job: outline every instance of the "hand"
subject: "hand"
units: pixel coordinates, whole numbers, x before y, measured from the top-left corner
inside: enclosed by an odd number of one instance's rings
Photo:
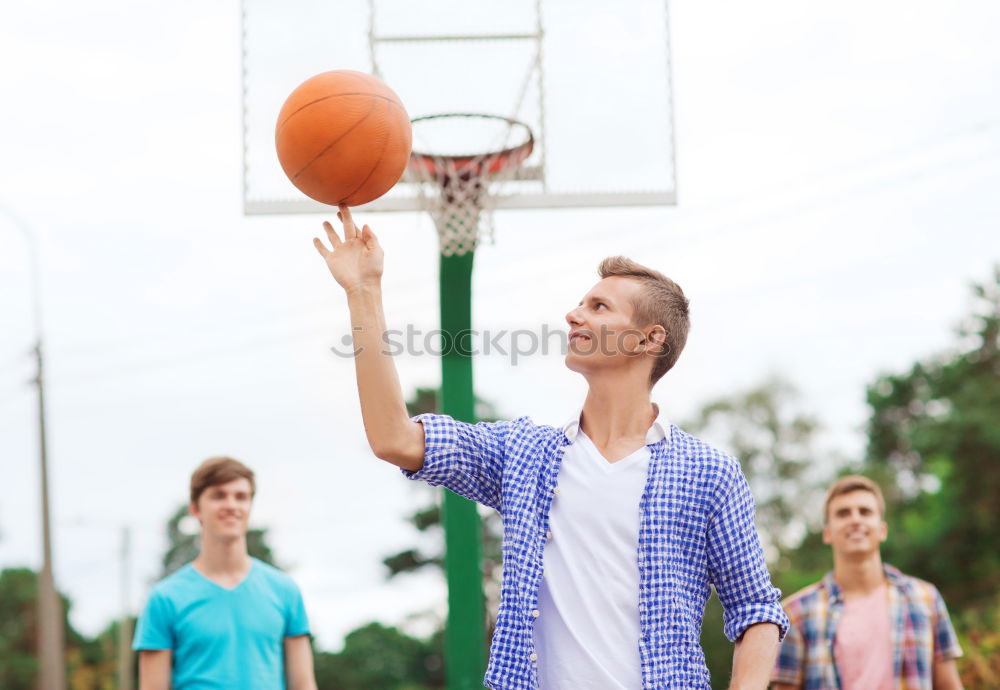
[[[348,207],[341,204],[337,215],[343,226],[343,241],[329,222],[322,223],[332,248],[328,249],[319,238],[314,238],[313,243],[319,253],[323,258],[336,281],[348,292],[367,285],[379,285],[383,270],[383,251],[370,227],[366,225],[359,231],[354,222]]]

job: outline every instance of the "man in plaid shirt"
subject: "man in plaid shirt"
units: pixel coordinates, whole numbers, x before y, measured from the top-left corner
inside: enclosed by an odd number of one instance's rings
[[[788,598],[784,605],[791,623],[772,676],[773,690],[961,690],[962,686],[954,660],[962,654],[941,595],[933,585],[902,573],[881,561],[880,544],[887,538],[883,497],[879,486],[863,476],[851,475],[841,478],[829,488],[824,506],[825,524],[822,539],[833,548],[834,570],[821,580]]]
[[[356,370],[365,431],[375,455],[400,467],[408,477],[441,486],[500,511],[504,523],[502,593],[485,683],[489,688],[561,690],[710,689],[710,680],[699,641],[704,606],[713,584],[725,609],[725,632],[735,645],[731,689],[765,689],[787,619],[768,574],[754,523],[754,502],[738,462],[666,422],[650,399],[651,388],[676,361],[686,341],[689,323],[687,298],[671,279],[619,256],[603,261],[599,270],[602,279],[566,317],[570,328],[566,365],[586,378],[589,388],[582,411],[561,428],[537,425],[525,417],[511,422],[467,424],[439,414],[408,418],[395,367],[382,339],[385,327],[381,296],[382,250],[370,228],[357,229],[346,206],[340,209],[344,238],[325,223],[330,249],[317,239],[313,242],[348,297],[354,335]]]

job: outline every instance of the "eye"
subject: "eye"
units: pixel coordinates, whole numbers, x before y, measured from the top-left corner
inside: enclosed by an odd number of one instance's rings
[[[595,309],[600,310],[601,308],[608,309],[608,307],[605,303],[601,302],[597,302],[595,305]]]

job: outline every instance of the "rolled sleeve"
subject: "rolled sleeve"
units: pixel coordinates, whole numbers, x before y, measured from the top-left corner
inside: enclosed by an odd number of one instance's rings
[[[935,587],[934,594],[935,619],[934,624],[934,660],[952,660],[964,655],[954,629],[950,620],[946,605],[939,591]]]
[[[423,425],[425,438],[424,465],[417,471],[401,470],[408,479],[423,481],[433,486],[442,486],[466,498],[499,510],[501,501],[501,481],[504,463],[506,440],[510,432],[511,422],[498,422],[471,424],[459,421],[445,415],[423,414],[412,418]]]
[[[729,640],[736,641],[748,627],[760,623],[775,623],[780,629],[779,639],[784,640],[790,622],[780,604],[781,592],[772,585],[757,532],[754,526],[754,501],[745,478],[736,461],[728,457],[726,476],[720,490],[720,498],[709,525],[707,542],[709,574],[724,608],[724,632]]]
[[[780,645],[779,652],[771,678],[771,683],[781,683],[801,687],[803,679],[804,645],[803,638],[795,624],[790,624],[786,634]]]

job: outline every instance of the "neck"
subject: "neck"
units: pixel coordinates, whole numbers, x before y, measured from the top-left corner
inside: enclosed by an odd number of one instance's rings
[[[225,540],[215,539],[203,533],[202,542],[202,549],[193,564],[198,571],[207,575],[241,575],[250,569],[251,560],[248,554],[245,536],[238,539]]]
[[[638,437],[644,438],[656,415],[656,410],[650,399],[650,392],[644,379],[640,385],[622,385],[621,381],[613,382],[607,381],[601,382],[591,381],[583,409],[581,428],[587,436],[599,446],[603,446],[617,440]]]
[[[855,556],[834,556],[834,578],[837,584],[846,596],[868,594],[884,584],[885,578],[880,552],[876,550],[874,553]]]

